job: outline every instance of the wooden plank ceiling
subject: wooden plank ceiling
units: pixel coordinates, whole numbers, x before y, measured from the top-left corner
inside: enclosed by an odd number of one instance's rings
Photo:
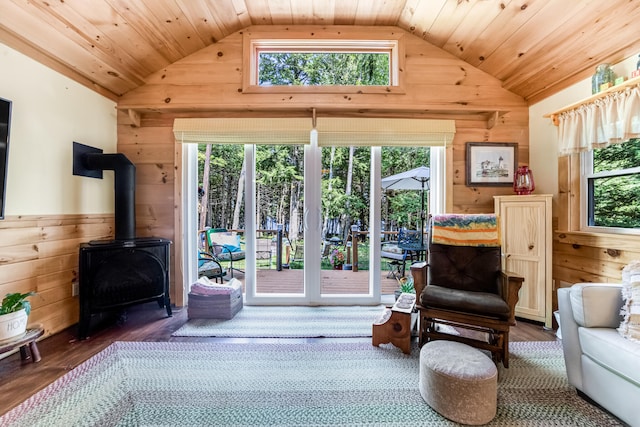
[[[640,19],[640,0],[462,0],[2,0],[0,8],[0,41],[113,99],[144,84],[146,77],[168,65],[250,25],[372,25],[397,26],[443,49],[501,80],[505,88],[523,97],[531,103],[542,99],[592,74],[596,65],[603,62],[616,63],[640,51],[636,27]]]

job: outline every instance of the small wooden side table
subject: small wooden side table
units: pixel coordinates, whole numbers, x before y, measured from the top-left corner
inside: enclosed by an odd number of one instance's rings
[[[21,358],[23,363],[31,361],[34,362],[38,362],[41,360],[41,356],[37,346],[36,340],[44,334],[44,329],[41,327],[34,327],[26,330],[24,334],[7,341],[0,341],[0,354],[2,354],[13,350],[19,346]]]
[[[415,307],[416,294],[403,293],[391,309],[385,309],[381,317],[373,324],[372,333],[372,345],[377,346],[383,344],[390,343],[399,348],[406,354],[411,354],[411,332],[413,328],[412,318],[411,314]]]

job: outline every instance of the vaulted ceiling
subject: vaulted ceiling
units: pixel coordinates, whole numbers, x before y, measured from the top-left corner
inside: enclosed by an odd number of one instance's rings
[[[502,81],[504,88],[522,96],[531,103],[542,99],[592,74],[596,65],[605,62],[616,63],[639,52],[638,24],[640,20],[640,0],[466,0],[2,0],[0,8],[0,41],[113,99],[144,84],[148,76],[174,62],[250,25],[373,25],[397,26],[445,50]]]

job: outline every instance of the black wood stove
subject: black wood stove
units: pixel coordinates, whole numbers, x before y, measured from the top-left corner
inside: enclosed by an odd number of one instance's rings
[[[135,238],[135,166],[122,154],[84,153],[73,162],[81,162],[85,170],[113,170],[115,174],[115,240],[97,240],[81,244],[79,254],[79,286],[80,316],[78,330],[78,339],[86,339],[89,334],[93,315],[108,312],[118,311],[128,306],[156,300],[160,307],[166,308],[167,315],[172,316],[169,293],[170,249],[171,242],[167,239],[151,237]]]

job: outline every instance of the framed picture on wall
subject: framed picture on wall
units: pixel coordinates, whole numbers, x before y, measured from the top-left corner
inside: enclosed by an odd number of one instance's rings
[[[513,186],[514,172],[517,168],[517,143],[495,142],[496,143],[474,142],[466,142],[466,186]]]

